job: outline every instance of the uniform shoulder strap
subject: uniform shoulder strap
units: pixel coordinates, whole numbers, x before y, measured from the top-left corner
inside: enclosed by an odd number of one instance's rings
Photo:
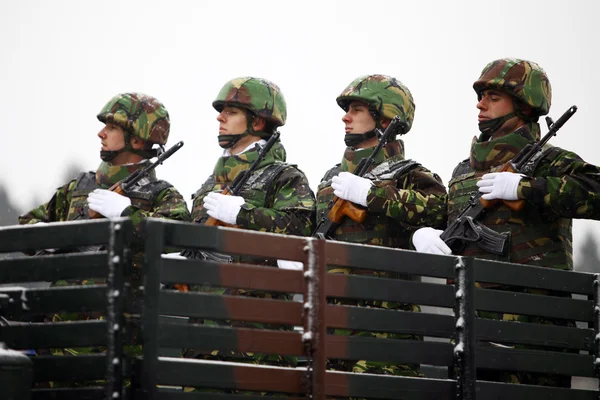
[[[92,191],[99,187],[96,183],[95,176],[95,172],[91,171],[87,171],[89,172],[84,172],[78,175],[78,176],[75,180],[75,182],[72,196],[75,197],[82,196],[86,196]]]
[[[472,169],[470,166],[470,159],[468,158],[459,163],[455,168],[452,173],[452,178],[459,177],[457,176],[463,175],[472,171]]]
[[[333,177],[338,175],[340,173],[341,167],[341,163],[339,163],[334,166],[334,167],[327,171],[321,180],[321,182],[323,182],[330,181]]]

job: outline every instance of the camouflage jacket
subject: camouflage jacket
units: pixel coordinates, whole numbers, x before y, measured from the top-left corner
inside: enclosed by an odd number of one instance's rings
[[[59,222],[89,219],[87,199],[87,195],[96,188],[106,189],[132,173],[136,170],[144,167],[144,163],[133,164],[119,167],[103,162],[96,172],[91,171],[80,174],[77,178],[57,189],[50,201],[37,207],[25,214],[19,217],[19,224],[34,224],[38,222]],[[122,216],[129,216],[133,221],[138,235],[141,228],[141,221],[147,217],[163,218],[184,221],[190,221],[190,215],[185,201],[180,193],[168,183],[157,179],[153,172],[148,178],[143,179],[125,194],[131,198],[132,204],[123,211]],[[104,282],[105,278],[81,277],[81,279],[63,280],[51,283],[55,286],[98,284]],[[101,318],[101,314],[75,313],[63,313],[52,316],[52,320],[77,320],[93,318]],[[141,251],[141,243],[132,243],[132,247],[138,250],[133,256],[133,264],[137,267],[141,266],[143,255]],[[133,288],[137,287],[140,283],[141,278],[136,267],[130,279]]]
[[[337,240],[356,243],[408,249],[411,235],[418,228],[424,226],[442,227],[446,221],[446,190],[439,177],[417,163],[404,159],[404,146],[401,139],[387,144],[379,154],[372,168],[364,177],[372,180],[374,185],[369,192],[367,198],[368,215],[362,225],[346,217],[334,233]],[[360,160],[372,154],[373,148],[354,150],[348,146],[341,163],[328,171],[319,184],[317,196],[317,220],[325,219],[333,197],[331,182],[333,177],[344,171],[353,172]]]
[[[246,201],[237,217],[236,223],[240,228],[259,231],[302,236],[309,236],[312,232],[314,220],[315,200],[305,175],[294,165],[285,163],[286,155],[284,147],[279,141],[272,148],[261,163],[259,168],[252,174],[242,191],[236,195],[243,197]],[[219,158],[213,172],[199,190],[192,196],[193,200],[192,218],[194,222],[202,223],[207,217],[203,204],[204,197],[210,192],[223,190],[230,184],[240,172],[248,169],[253,162],[257,159],[258,151],[254,149],[237,155]]]
[[[34,224],[38,222],[57,222],[88,219],[87,195],[96,188],[107,189],[115,183],[125,178],[136,170],[144,167],[145,163],[132,164],[120,167],[113,166],[108,163],[102,162],[96,172],[92,171],[80,174],[77,178],[57,189],[50,201],[37,207],[25,214],[19,217],[19,224]],[[146,217],[163,218],[184,221],[190,221],[190,216],[185,201],[180,193],[168,183],[157,179],[153,171],[148,178],[143,179],[129,191],[126,195],[131,198],[132,205],[126,208],[122,214],[131,218],[136,226]]]
[[[314,221],[315,199],[305,175],[296,166],[285,163],[286,157],[285,149],[278,141],[269,151],[257,170],[250,177],[238,196],[243,197],[245,201],[237,218],[237,226],[242,229],[306,236],[312,233]],[[208,216],[203,206],[203,200],[208,193],[225,189],[241,171],[247,170],[257,158],[258,152],[256,148],[240,154],[219,158],[213,172],[202,186],[193,196],[192,220],[197,223],[203,223]],[[218,294],[238,295],[265,298],[290,299],[289,294],[242,289],[207,287],[192,284],[189,290],[208,292]],[[232,321],[191,320],[207,324],[221,324],[240,327],[283,329],[287,330],[292,328],[254,322]],[[276,260],[271,259],[262,259],[246,256],[235,256],[233,261],[275,266]],[[259,360],[264,357],[254,354]]]
[[[585,162],[575,153],[552,146],[547,146],[536,161],[526,166],[525,176],[518,185],[518,198],[526,200],[526,207],[521,211],[512,211],[503,204],[488,212],[482,221],[486,225],[499,232],[510,232],[511,240],[509,254],[498,256],[485,253],[475,245],[469,245],[463,254],[490,259],[570,270],[573,266],[572,257],[572,218],[600,219],[600,168]],[[506,162],[513,158],[527,144],[539,139],[539,124],[533,123],[522,127],[513,133],[498,139],[480,142],[474,137],[471,149],[471,156],[457,167],[449,184],[448,218],[451,223],[465,206],[470,195],[477,192],[476,182],[486,173],[496,171]]]

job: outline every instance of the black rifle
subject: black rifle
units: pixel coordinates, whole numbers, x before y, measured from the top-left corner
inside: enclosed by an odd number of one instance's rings
[[[157,160],[153,163],[151,163],[144,168],[136,171],[127,177],[111,186],[108,190],[113,191],[121,195],[126,195],[127,190],[149,174],[153,170],[171,156],[183,146],[185,142],[180,141],[163,153],[158,156]],[[103,216],[99,213],[90,209],[88,213],[91,219],[102,217]]]
[[[454,254],[461,254],[468,243],[475,243],[482,249],[490,253],[500,255],[505,255],[509,244],[509,232],[499,233],[489,228],[480,222],[487,210],[501,203],[516,211],[523,209],[526,201],[522,200],[509,201],[505,200],[495,200],[487,201],[481,198],[481,193],[477,192],[469,198],[467,206],[462,210],[458,216],[443,232],[440,237],[450,248]],[[540,140],[525,147],[510,161],[505,164],[499,171],[505,171],[519,173],[523,173],[526,165],[533,159],[540,156],[543,151],[543,147],[571,117],[577,110],[577,106],[572,106],[554,123],[550,117],[545,117],[549,129],[548,133]]]
[[[235,196],[239,194],[248,180],[251,176],[253,172],[259,168],[261,163],[265,158],[269,151],[280,138],[280,133],[276,131],[258,153],[258,157],[247,170],[240,172],[229,186],[223,190],[222,194]],[[232,256],[216,252],[194,249],[183,249],[179,255],[191,259],[205,260],[220,263],[229,263],[233,262]],[[210,216],[202,225],[211,226],[232,226]],[[186,284],[173,284],[174,288],[182,292],[188,292],[190,287]]]
[[[266,144],[262,147],[258,153],[258,157],[247,170],[241,171],[236,177],[229,187],[224,189],[221,194],[235,196],[239,194],[248,180],[251,176],[253,172],[257,170],[269,151],[280,138],[280,134],[277,130],[269,139]],[[203,224],[207,226],[231,226],[213,217],[209,217]]]
[[[367,215],[367,209],[356,205],[349,201],[335,197],[333,202],[325,214],[324,212],[312,236],[322,239],[329,239],[333,238],[335,230],[341,223],[346,216],[359,223],[363,222]],[[380,129],[376,129],[379,142],[369,157],[362,158],[354,172],[355,175],[362,177],[369,171],[377,155],[390,138],[407,133],[407,127],[400,117],[396,115],[382,134]]]
[[[160,154],[155,162],[148,165],[142,169],[136,171],[127,177],[111,186],[108,190],[113,191],[121,195],[126,195],[127,190],[149,174],[153,170],[171,156],[183,146],[184,142],[180,141],[166,151]],[[33,255],[54,255],[71,253],[76,252],[93,252],[101,250],[103,246],[81,246],[77,247],[70,247],[58,249],[43,249],[38,251]],[[102,218],[102,214],[88,208],[88,214],[91,219]],[[78,219],[85,215],[84,213],[78,215],[73,221]]]

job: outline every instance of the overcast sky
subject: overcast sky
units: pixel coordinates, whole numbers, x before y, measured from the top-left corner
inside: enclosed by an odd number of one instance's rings
[[[158,176],[173,183],[191,206],[190,195],[204,182],[222,151],[217,143],[218,125],[211,103],[226,80],[250,74],[272,80],[280,86],[288,103],[288,121],[281,131],[289,162],[299,164],[315,189],[324,172],[340,160],[344,149],[343,111],[336,104],[335,97],[358,75],[378,73],[394,76],[407,85],[415,97],[416,113],[412,130],[404,137],[407,155],[439,174],[447,185],[454,166],[468,156],[471,139],[477,133],[476,97],[471,85],[487,62],[502,57],[528,58],[539,63],[548,73],[553,89],[552,116],[556,119],[574,103],[580,109],[551,143],[573,151],[592,164],[600,164],[598,144],[600,97],[598,4],[597,0],[443,1],[282,1],[55,1],[0,0],[0,112],[4,142],[0,181],[8,186],[11,198],[25,208],[33,208],[35,199],[46,202],[62,181],[66,167],[73,162],[87,170],[95,170],[99,163],[100,142],[96,135],[103,125],[95,117],[105,103],[118,92],[137,91],[153,95],[166,105],[172,121],[169,145],[183,139],[186,145],[158,171]],[[576,221],[574,231],[576,248],[588,231],[600,232],[599,221]]]

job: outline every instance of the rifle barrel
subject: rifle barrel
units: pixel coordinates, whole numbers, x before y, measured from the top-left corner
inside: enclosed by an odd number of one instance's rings
[[[152,163],[143,169],[136,171],[139,173],[135,173],[129,176],[122,181],[121,186],[124,190],[128,186],[133,184],[143,177],[149,173],[159,165],[160,165],[177,151],[184,145],[184,141],[180,141],[171,147],[166,151],[160,155],[154,163]]]

